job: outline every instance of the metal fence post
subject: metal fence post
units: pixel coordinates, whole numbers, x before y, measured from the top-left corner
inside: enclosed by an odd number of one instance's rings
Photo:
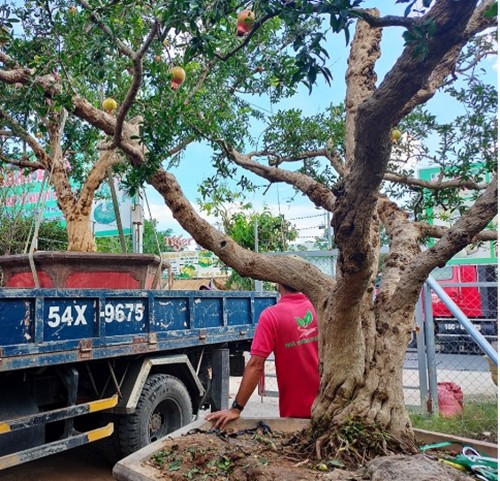
[[[484,353],[488,356],[495,365],[498,366],[498,354],[496,351],[480,332],[476,329],[472,322],[467,317],[433,277],[429,276],[426,282],[426,286],[430,286],[450,311],[473,339],[480,347]]]
[[[229,349],[225,348],[214,349],[212,356],[212,382],[211,386],[212,392],[212,398],[211,407],[213,411],[228,409],[229,393],[229,381],[230,377],[229,360]]]
[[[415,310],[416,332],[417,356],[418,364],[420,399],[420,407],[422,412],[426,412],[427,408],[428,390],[427,374],[426,351],[424,328],[423,310],[424,308],[422,300],[422,295],[420,295]]]
[[[435,346],[434,323],[432,307],[432,301],[430,288],[425,283],[422,289],[424,310],[424,326],[425,340],[427,359],[427,365],[429,385],[429,396],[427,409],[429,413],[434,414],[438,413],[438,398],[437,379],[436,356]]]

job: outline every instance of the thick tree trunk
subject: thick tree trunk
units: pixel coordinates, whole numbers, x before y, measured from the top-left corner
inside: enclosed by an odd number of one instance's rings
[[[70,216],[66,216],[67,225],[66,226],[68,237],[68,251],[81,252],[96,252],[96,243],[91,228],[90,215],[87,215],[74,213]]]
[[[320,392],[313,406],[312,423],[320,437],[322,433],[338,433],[352,422],[356,422],[360,425],[374,428],[389,435],[402,451],[410,452],[414,450],[415,441],[409,418],[406,411],[403,388],[403,368],[406,349],[411,333],[413,322],[413,312],[392,313],[385,310],[377,314],[366,305],[355,320],[341,316],[337,317],[332,312],[331,307],[320,313],[321,377]],[[324,442],[323,456],[328,456],[332,454]],[[352,443],[363,443],[362,435],[357,437]],[[375,338],[369,327],[374,325],[376,330]]]

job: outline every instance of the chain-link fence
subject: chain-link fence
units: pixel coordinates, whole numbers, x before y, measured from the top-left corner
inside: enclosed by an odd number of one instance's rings
[[[496,366],[485,354],[483,349],[434,290],[428,290],[427,307],[421,301],[416,309],[416,324],[413,338],[408,347],[404,368],[404,387],[406,404],[424,412],[438,409],[437,391],[445,383],[453,383],[463,394],[465,403],[497,403]],[[475,328],[479,331],[493,348],[491,352],[496,354],[498,335],[498,286],[496,265],[454,265],[433,271],[433,275],[441,287]],[[335,251],[300,252],[286,253],[300,256],[320,268],[323,272],[333,275],[335,271]],[[277,386],[272,358],[266,363],[266,373],[259,386],[259,393],[263,396],[278,396]],[[425,328],[429,334],[424,336]]]

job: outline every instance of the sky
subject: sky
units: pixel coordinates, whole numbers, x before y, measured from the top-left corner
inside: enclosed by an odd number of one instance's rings
[[[330,87],[321,77],[310,95],[306,87],[301,88],[295,96],[273,106],[267,98],[255,98],[252,103],[268,111],[275,111],[285,108],[300,108],[304,115],[312,115],[322,112],[330,103],[337,104],[344,100],[345,92],[345,74],[349,50],[345,43],[344,35],[340,34],[331,39],[328,44],[330,58],[327,64],[333,74],[334,79]],[[292,203],[288,202],[294,194],[291,188],[285,185],[276,184],[267,190],[263,187],[246,198],[252,203],[254,210],[259,211],[266,205],[275,214],[282,214],[296,225],[299,231],[299,243],[313,240],[315,236],[324,235],[322,227],[326,222],[326,213],[315,208],[309,199],[296,195]],[[186,195],[195,208],[199,211],[196,201],[200,197],[197,191],[198,185],[213,172],[211,165],[211,151],[208,147],[198,144],[188,148],[179,167],[171,171],[176,176]],[[377,63],[376,69],[379,83],[403,50],[402,28],[391,27],[384,30],[382,42],[382,56]],[[172,217],[163,200],[153,188],[146,188],[146,194],[150,210],[146,209],[146,219],[151,217],[157,220],[159,229],[172,229],[175,235],[181,235],[186,238],[190,237]],[[444,94],[438,94],[428,103],[430,111],[437,113],[441,121],[450,120],[460,112],[457,103],[451,103]],[[395,14],[397,10],[403,11],[405,5],[398,5],[386,0],[377,0],[372,3],[381,10],[381,14]],[[496,58],[485,62],[484,66],[492,83],[497,81],[497,65]],[[257,186],[267,184],[261,179],[256,181]],[[215,224],[215,219],[211,219],[202,214],[208,220]]]

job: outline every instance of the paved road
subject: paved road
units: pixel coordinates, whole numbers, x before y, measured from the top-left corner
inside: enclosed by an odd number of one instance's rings
[[[483,356],[479,355],[449,354],[442,354],[438,352],[436,354],[436,361],[437,369],[444,369],[454,371],[481,372],[489,372],[488,364],[486,360]],[[412,350],[407,352],[405,360],[405,369],[418,369],[418,359],[416,350]]]

